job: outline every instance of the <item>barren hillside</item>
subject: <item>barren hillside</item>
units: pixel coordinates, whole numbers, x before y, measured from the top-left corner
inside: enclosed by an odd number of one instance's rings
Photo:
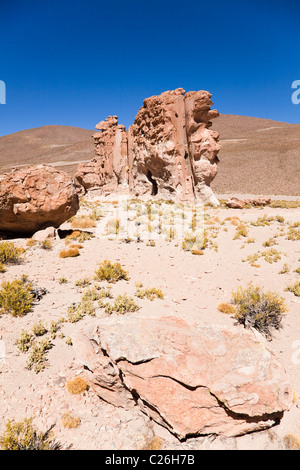
[[[68,165],[72,162],[76,162],[93,158],[94,154],[92,135],[94,131],[75,127],[51,125],[22,131],[5,136],[0,137],[0,172],[8,171],[15,166],[29,166],[43,163],[57,166]],[[70,165],[75,168],[77,163]]]
[[[228,193],[232,192],[258,194],[283,195],[296,196],[300,194],[300,124],[292,124],[257,118],[232,115],[222,115],[213,122],[213,128],[220,133],[220,141],[222,148],[219,154],[220,160],[218,174],[212,184],[213,190],[217,193]]]

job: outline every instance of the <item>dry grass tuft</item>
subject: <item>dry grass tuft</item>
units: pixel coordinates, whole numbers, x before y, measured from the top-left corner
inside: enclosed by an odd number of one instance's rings
[[[66,412],[62,415],[61,422],[62,426],[68,429],[77,428],[80,424],[81,421],[79,417],[77,417],[73,416],[70,412]]]
[[[225,302],[218,304],[218,310],[223,313],[228,314],[234,314],[235,312],[235,307],[231,304]]]
[[[83,393],[89,389],[87,382],[81,377],[79,376],[72,379],[67,380],[66,383],[66,387],[69,392],[73,394],[79,394]]]
[[[78,248],[70,248],[66,250],[62,250],[59,254],[60,259],[61,258],[74,257],[79,256],[80,253]]]

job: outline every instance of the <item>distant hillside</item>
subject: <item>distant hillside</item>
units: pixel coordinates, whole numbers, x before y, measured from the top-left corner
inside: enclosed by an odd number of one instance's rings
[[[300,124],[292,124],[257,118],[232,115],[222,115],[213,122],[213,129],[220,133],[220,143],[222,147],[219,154],[220,162],[218,166],[218,173],[211,186],[216,193],[239,193],[285,195],[295,196],[300,195]]]
[[[222,115],[213,121],[213,129],[220,133],[220,142],[222,148],[219,154],[220,161],[218,174],[212,184],[212,189],[217,193],[264,194],[300,196],[300,124],[291,124],[258,118],[232,115]],[[74,176],[78,162],[83,161],[88,161],[94,157],[94,151],[92,135],[95,131],[73,127],[52,125],[18,132],[0,138],[0,173],[8,171],[15,166],[28,166],[42,163],[54,165],[60,169]]]
[[[89,160],[94,157],[94,151],[92,135],[94,131],[75,127],[51,125],[22,131],[12,134],[6,136],[0,137],[0,173],[8,171],[15,166],[29,166],[43,163],[52,164],[59,167],[66,164],[72,166],[74,171],[78,161]],[[73,161],[75,164],[70,165]]]

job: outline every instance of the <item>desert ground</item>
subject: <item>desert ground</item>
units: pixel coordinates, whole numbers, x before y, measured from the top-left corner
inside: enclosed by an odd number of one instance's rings
[[[89,195],[81,198],[80,210],[72,220],[65,223],[60,229],[92,233],[90,238],[80,240],[79,256],[61,258],[60,252],[68,248],[69,239],[56,237],[46,243],[34,242],[28,238],[13,238],[8,240],[25,249],[19,261],[5,266],[5,272],[0,273],[0,283],[25,276],[42,294],[28,313],[18,318],[4,313],[0,317],[0,436],[8,419],[19,421],[33,416],[35,426],[44,431],[53,426],[53,437],[65,448],[92,450],[119,450],[160,449],[164,450],[261,449],[268,450],[298,448],[300,437],[300,315],[300,297],[286,289],[300,280],[300,249],[299,245],[300,197],[286,198],[272,197],[272,206],[230,209],[223,202],[220,207],[204,206],[200,216],[208,243],[201,255],[182,248],[182,239],[173,231],[164,230],[156,237],[134,232],[130,238],[124,229],[114,230],[118,200]],[[245,287],[251,282],[284,298],[287,308],[280,329],[274,331],[267,345],[275,354],[286,370],[294,391],[294,399],[290,410],[285,413],[280,423],[270,429],[232,438],[202,436],[181,442],[164,428],[151,420],[138,409],[133,413],[104,402],[89,389],[79,394],[71,394],[66,385],[69,380],[81,375],[82,369],[76,359],[71,339],[75,333],[105,315],[119,315],[107,312],[93,299],[91,311],[71,321],[68,313],[95,284],[94,276],[97,268],[104,260],[121,263],[130,278],[110,285],[112,300],[119,294],[129,294],[140,307],[139,311],[125,314],[154,317],[172,314],[189,321],[240,327],[232,314],[223,313],[218,308],[221,303],[230,303],[233,291],[240,286]],[[51,347],[46,352],[42,366],[38,370],[33,358],[30,367],[30,350],[22,353],[17,343],[24,331],[31,333],[34,326],[43,323],[46,333],[35,341],[50,337]],[[137,286],[141,283],[145,287],[161,289],[165,297],[152,300],[137,297]],[[146,225],[145,213],[132,214],[131,221],[138,229]],[[108,281],[102,281],[100,286],[109,287]],[[92,220],[83,218],[94,214]],[[57,324],[56,332],[50,327]],[[71,419],[74,427],[67,426]],[[174,209],[174,204],[169,204],[169,209]],[[171,214],[166,212],[166,222]]]

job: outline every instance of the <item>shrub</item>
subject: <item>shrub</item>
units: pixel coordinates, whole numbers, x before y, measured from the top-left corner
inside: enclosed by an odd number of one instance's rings
[[[83,318],[84,315],[83,312],[74,305],[72,305],[72,306],[68,308],[68,321],[72,323],[75,323],[79,321]]]
[[[53,320],[52,319],[50,326],[49,331],[51,335],[52,338],[55,338],[57,332],[60,328],[59,321],[57,322]]]
[[[297,241],[295,240],[300,240],[300,228],[297,228],[297,226],[295,223],[294,226],[290,226],[288,230],[287,237],[288,240]]]
[[[265,247],[271,247],[275,245],[278,245],[278,242],[274,239],[276,238],[272,237],[271,238],[264,242],[263,243],[262,245]]]
[[[78,376],[76,378],[70,379],[66,381],[66,387],[69,392],[73,394],[79,394],[83,393],[89,389],[87,388],[89,388],[87,383],[82,377]]]
[[[80,418],[72,416],[69,412],[65,412],[62,416],[61,421],[62,426],[69,429],[78,427],[81,421]]]
[[[112,234],[119,234],[120,230],[120,223],[119,219],[110,219],[107,223],[105,229],[105,231],[107,235]]]
[[[186,233],[184,239],[182,242],[182,247],[184,251],[198,250],[202,250],[206,248],[208,244],[208,240],[207,237],[203,236],[196,235],[193,233]]]
[[[267,339],[271,340],[271,329],[274,328],[277,330],[281,327],[281,322],[283,314],[287,310],[283,298],[278,297],[275,293],[267,291],[265,294],[259,286],[254,286],[251,284],[245,289],[239,287],[237,291],[232,293],[232,300],[236,307],[235,318],[247,328],[251,327],[256,329],[266,336]]]
[[[95,236],[92,233],[84,231],[74,231],[73,234],[67,237],[66,237],[65,241],[66,245],[70,240],[74,240],[74,239],[80,243],[82,243],[87,240],[89,240]]]
[[[233,239],[238,239],[242,236],[243,237],[247,237],[248,235],[248,229],[245,224],[241,223],[241,224],[237,226],[235,234]]]
[[[90,287],[92,288],[87,288],[84,292],[81,298],[82,301],[94,301],[98,300],[102,297],[100,293],[100,290],[102,289],[98,289],[95,287]]]
[[[53,245],[51,241],[52,240],[47,239],[40,241],[40,247],[43,249],[47,250],[51,250],[53,246]]]
[[[47,328],[43,325],[44,324],[40,321],[33,325],[32,330],[33,334],[36,336],[41,336],[47,333]]]
[[[46,432],[40,432],[33,426],[32,422],[33,418],[26,418],[22,421],[18,422],[14,422],[10,420],[6,423],[6,427],[4,432],[0,439],[0,445],[3,450],[61,450],[61,445],[53,440],[51,436],[51,433],[53,426],[49,428]]]
[[[26,281],[17,279],[11,282],[5,281],[1,284],[0,295],[0,314],[7,313],[11,314],[13,316],[23,316],[31,310],[33,301],[32,287],[31,283],[27,283]]]
[[[85,314],[92,316],[96,315],[95,314],[95,309],[91,300],[82,300],[77,306],[76,310],[77,310],[79,316],[80,314],[82,318]]]
[[[246,256],[248,257],[247,258],[242,260],[244,262],[249,262],[251,264],[255,263],[260,257],[260,253],[255,253],[251,255]]]
[[[126,272],[118,262],[113,264],[109,261],[108,260],[104,260],[99,266],[99,267],[95,274],[96,274],[96,279],[99,280],[106,280],[109,282],[114,283],[120,280],[125,279],[123,280],[128,280],[128,272]]]
[[[145,288],[143,289],[139,288],[136,293],[137,297],[142,298],[146,297],[148,299],[152,301],[153,300],[156,298],[162,299],[164,298],[164,294],[163,293],[160,289],[154,287],[152,288]]]
[[[29,238],[26,243],[26,246],[31,247],[36,245],[37,243],[37,241],[32,238]]]
[[[269,248],[271,249],[265,251],[261,253],[261,256],[264,257],[265,261],[271,264],[276,262],[281,259],[281,255],[279,251],[273,248]]]
[[[45,369],[47,362],[46,353],[50,348],[51,350],[52,346],[50,338],[44,338],[44,339],[40,341],[40,343],[33,344],[29,358],[26,367],[29,371],[33,369],[36,373],[38,373]]]
[[[260,217],[255,221],[251,222],[251,225],[256,226],[264,226],[268,225],[269,227],[270,223],[275,219],[272,217],[267,217],[267,215],[265,214],[261,217]]]
[[[290,291],[291,292],[295,294],[293,295],[300,297],[300,281],[295,282],[293,285],[287,287],[286,290],[286,291]]]
[[[75,286],[80,287],[85,287],[91,284],[91,281],[89,277],[86,277],[79,279],[76,281],[75,282]]]
[[[132,297],[127,296],[126,292],[124,295],[118,295],[115,300],[116,301],[112,304],[108,303],[104,305],[106,313],[110,314],[114,312],[119,313],[117,314],[122,314],[130,312],[138,311],[140,308],[134,301]]]
[[[285,263],[282,268],[279,272],[279,274],[284,274],[289,272],[290,268],[288,264],[286,263]]]
[[[25,330],[23,328],[21,334],[19,338],[16,342],[16,344],[19,350],[24,353],[28,351],[30,348],[31,347],[33,338],[31,334],[30,334]]]
[[[59,254],[60,258],[74,257],[79,256],[79,249],[77,248],[70,248],[67,250],[62,250]]]
[[[0,242],[0,263],[4,264],[13,263],[17,262],[21,256],[25,251],[23,248],[19,248],[15,246],[13,242]]]

